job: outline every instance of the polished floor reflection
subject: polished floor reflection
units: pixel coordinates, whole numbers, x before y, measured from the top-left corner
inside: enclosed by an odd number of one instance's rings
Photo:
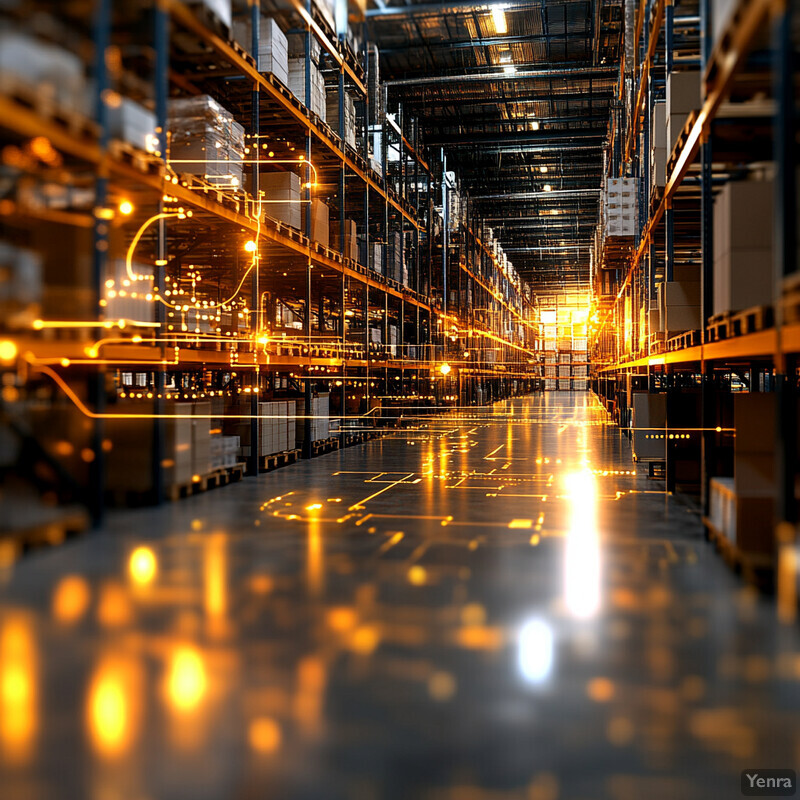
[[[725,800],[738,796],[742,768],[793,768],[800,758],[800,638],[795,627],[778,625],[773,604],[745,588],[704,541],[697,513],[634,469],[627,444],[590,395],[551,394],[432,419],[390,436],[157,509],[116,514],[104,532],[24,560],[0,575],[0,796],[5,800],[202,800],[206,798],[506,800]]]

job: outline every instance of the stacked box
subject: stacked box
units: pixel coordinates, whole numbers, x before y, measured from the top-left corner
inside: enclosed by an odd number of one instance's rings
[[[170,161],[176,172],[202,175],[210,182],[221,187],[237,189],[243,185],[244,128],[234,120],[232,114],[207,94],[194,97],[174,99],[169,102],[170,152]]]
[[[369,241],[369,247],[367,250],[365,242],[362,237],[359,243],[359,262],[364,266],[369,268],[378,273],[383,274],[383,245],[381,242]]]
[[[306,37],[306,33],[289,33],[287,37],[288,57],[296,59],[305,58]],[[313,34],[310,38],[310,54],[311,60],[314,65],[319,65],[321,58],[321,44]]]
[[[265,199],[264,208],[267,215],[300,230],[302,221],[301,186],[301,178],[293,172],[265,172],[261,171],[259,187],[264,193]]]
[[[387,348],[388,354],[394,357],[398,357],[398,345],[399,341],[398,330],[398,325],[390,324],[387,326],[388,330],[388,343]]]
[[[344,114],[344,133],[343,138],[346,143],[355,149],[357,145],[356,132],[356,119],[355,104],[352,96],[345,91],[343,98]],[[328,91],[326,97],[326,116],[328,125],[336,132],[341,135],[341,129],[339,117],[339,98],[338,87]]]
[[[215,17],[230,29],[232,24],[232,7],[231,0],[199,0],[201,4],[207,8]]]
[[[132,262],[131,268],[134,275],[139,276],[140,280],[131,280],[126,267],[126,259],[110,259],[106,261],[104,284],[106,288],[106,305],[104,312],[105,319],[120,319],[153,322],[155,318],[155,303],[146,299],[146,295],[152,292],[153,284],[152,273],[154,268]]]
[[[634,459],[639,461],[650,460],[664,460],[666,456],[666,394],[652,394],[645,392],[634,392],[631,397],[632,415],[632,447]]]
[[[0,31],[0,93],[11,94],[16,86],[22,84],[35,91],[39,102],[46,106],[50,104],[89,116],[93,111],[82,61],[79,57],[59,47],[44,43],[33,37],[9,29],[4,21],[4,29]]]
[[[311,441],[317,441],[329,438],[330,434],[329,405],[329,395],[325,393],[312,398],[310,412]],[[296,442],[298,446],[304,441],[305,435],[306,416],[305,403],[304,399],[295,400],[297,417],[295,427]]]
[[[211,418],[212,409],[210,401],[193,403],[193,417],[191,421],[192,429],[192,439],[191,460],[193,476],[201,476],[208,473],[212,468],[211,438]]]
[[[263,73],[271,73],[283,83],[288,86],[289,82],[288,67],[288,43],[287,38],[275,20],[261,15],[259,50],[256,60],[258,70]],[[247,52],[252,52],[252,26],[250,16],[240,19],[236,20],[234,24],[234,37]]]
[[[114,412],[133,416],[125,419],[111,417],[106,422],[105,436],[112,444],[107,454],[106,471],[106,485],[110,491],[125,491],[141,493],[152,492],[154,424],[154,419],[134,415],[153,415],[155,403],[151,402],[124,402],[114,408]],[[164,459],[162,463],[165,486],[190,484],[192,477],[192,403],[187,403],[166,404],[165,413],[176,417],[164,419]]]
[[[743,553],[773,556],[775,547],[773,524],[775,482],[774,465],[774,443],[776,428],[776,395],[772,393],[739,393],[734,396],[734,423],[736,431],[734,446],[734,473],[732,489],[733,497],[728,496],[727,528],[723,528],[724,533]]]
[[[310,102],[306,102],[306,93],[305,70],[306,63],[305,58],[298,58],[290,57],[288,63],[288,88],[300,102],[307,106],[310,111],[315,114],[324,122],[326,121],[326,96],[324,78],[318,67],[312,62],[310,63],[311,91]]]
[[[348,258],[358,262],[358,242],[356,221],[347,219],[345,221],[345,234],[344,243],[341,242],[340,227],[338,223],[334,223],[333,229],[331,233],[332,246],[341,252],[345,258]]]
[[[249,394],[227,398],[225,412],[222,422],[222,430],[225,437],[235,437],[238,441],[237,458],[248,458],[251,453],[251,399]]]
[[[235,466],[239,461],[239,455],[241,448],[241,442],[239,436],[220,436],[222,447],[222,466],[227,467]]]
[[[714,252],[713,304],[714,314],[741,310],[752,306],[767,305],[773,302],[772,281],[764,278],[771,276],[773,268],[772,236],[773,232],[774,182],[770,181],[739,181],[726,183],[714,201]]]
[[[650,157],[651,187],[665,188],[666,183],[666,168],[669,157],[667,150],[666,123],[666,102],[657,102],[653,104],[652,111],[650,140],[651,152]]]
[[[606,235],[610,237],[633,237],[636,233],[637,214],[638,206],[637,189],[638,181],[632,178],[608,178],[604,188],[603,218]]]
[[[672,333],[699,329],[701,325],[700,290],[700,281],[691,279],[673,281],[661,284],[657,288],[657,299],[661,313],[661,330]]]
[[[368,66],[368,83],[369,125],[382,125],[385,114],[384,102],[382,86],[380,82],[380,74],[379,51],[377,46],[373,43],[369,43],[367,47],[369,63]]]
[[[689,114],[701,106],[700,89],[701,84],[699,71],[694,70],[683,72],[672,72],[668,74],[667,79],[665,117],[666,121],[666,144],[668,153],[672,153]]]
[[[330,209],[323,201],[316,198],[311,198],[311,204],[302,204],[302,213],[303,225],[302,230],[306,231],[305,222],[305,217],[308,209],[310,209],[310,239],[315,242],[321,243],[327,247],[330,243]]]
[[[156,119],[155,114],[139,104],[127,98],[122,98],[118,104],[108,106],[108,132],[111,137],[128,143],[139,149],[149,152],[156,152],[160,146],[156,134]]]
[[[718,41],[724,32],[730,21],[733,11],[737,4],[735,0],[712,0],[711,7],[711,25],[713,40],[714,44]]]
[[[335,9],[335,0],[315,0],[315,4],[323,18],[327,21],[332,30],[336,31],[336,23],[335,18],[336,14]]]
[[[385,270],[384,274],[389,278],[399,281],[402,279],[403,267],[403,261],[401,253],[401,244],[402,240],[401,233],[398,231],[389,234],[389,239],[387,245],[387,257]]]

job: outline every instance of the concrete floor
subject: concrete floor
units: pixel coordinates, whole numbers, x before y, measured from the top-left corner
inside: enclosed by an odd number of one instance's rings
[[[157,509],[114,514],[103,532],[23,560],[0,577],[0,796],[5,800],[191,800],[244,798],[502,800],[726,800],[737,797],[742,768],[792,768],[800,759],[800,641],[797,629],[777,624],[772,603],[746,589],[705,542],[697,514],[635,469],[628,446],[591,395],[550,394],[433,419],[425,425]]]

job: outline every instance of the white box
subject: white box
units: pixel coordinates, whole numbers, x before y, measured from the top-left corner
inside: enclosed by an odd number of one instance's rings
[[[256,61],[258,70],[263,73],[271,73],[287,86],[289,82],[288,63],[288,44],[287,39],[276,20],[261,15],[259,51]],[[247,52],[252,52],[252,25],[249,16],[245,18],[237,19],[234,23],[234,37]]]

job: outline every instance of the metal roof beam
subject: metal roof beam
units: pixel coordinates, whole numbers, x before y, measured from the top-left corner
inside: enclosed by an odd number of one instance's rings
[[[454,82],[465,83],[473,82],[516,81],[531,79],[560,79],[573,77],[581,79],[592,78],[599,76],[613,77],[620,69],[616,66],[583,66],[533,70],[529,69],[517,69],[513,72],[505,72],[503,67],[499,67],[499,71],[466,73],[458,75],[423,75],[412,78],[400,79],[386,81],[385,85],[390,88],[420,85],[449,84]]]

